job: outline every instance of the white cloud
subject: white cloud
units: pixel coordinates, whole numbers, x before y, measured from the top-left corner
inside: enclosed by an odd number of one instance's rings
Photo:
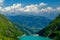
[[[51,7],[46,7],[48,8],[43,8],[39,11],[42,12],[51,12],[56,10]]]
[[[60,11],[60,7],[57,7],[57,11]]]
[[[0,0],[0,3],[3,3],[4,1],[5,0]]]
[[[24,7],[24,12],[38,12],[38,5],[36,3],[35,5],[31,5],[27,6]]]
[[[0,0],[0,6],[3,4],[4,0]]]
[[[48,12],[52,10],[52,8],[50,7],[45,8],[41,8],[39,7],[47,4],[41,3],[40,2],[40,6],[37,4],[35,4],[27,5],[23,7],[22,4],[14,4],[11,6],[3,8],[2,11],[7,12],[9,11],[12,12],[20,11],[21,12],[32,12],[36,13],[43,12],[47,12],[48,10]],[[6,11],[4,11],[4,10],[5,10]]]
[[[39,6],[46,6],[48,4],[44,3],[40,3]]]
[[[7,11],[14,12],[16,11],[14,10],[18,11],[18,9],[21,9],[21,4],[14,4],[11,6],[9,6],[2,9],[2,12],[4,9],[4,12],[9,12]]]
[[[26,5],[23,7],[23,5],[21,3],[20,4],[18,3],[17,4],[13,4],[12,6],[4,7],[4,8],[0,7],[0,11],[4,13],[7,13],[7,14],[12,14],[12,12],[16,14],[22,14],[22,13],[25,13],[26,14],[28,13],[30,14],[30,13],[33,13],[33,14],[38,14],[38,13],[51,13],[51,12],[56,12],[56,11],[59,11],[60,12],[60,7],[56,7],[57,8],[49,7],[47,6],[48,4],[45,4],[45,3],[40,3],[40,4],[31,4],[31,5]],[[46,7],[44,7],[45,5]],[[43,7],[44,7],[44,8]]]

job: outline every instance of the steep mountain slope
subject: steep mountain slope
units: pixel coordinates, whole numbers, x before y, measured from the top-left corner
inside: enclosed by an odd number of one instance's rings
[[[18,40],[17,37],[23,35],[24,33],[23,32],[18,30],[16,26],[11,22],[4,16],[0,14],[0,40]]]
[[[60,14],[55,20],[50,23],[50,25],[49,25],[45,28],[39,32],[37,33],[41,36],[43,36],[51,38],[54,40],[60,40]]]

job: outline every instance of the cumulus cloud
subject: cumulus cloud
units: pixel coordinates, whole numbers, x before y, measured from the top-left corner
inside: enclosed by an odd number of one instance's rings
[[[44,3],[40,3],[39,6],[46,6],[48,4]]]
[[[52,12],[56,10],[51,7],[45,7],[47,8],[43,8],[39,11],[42,12]]]
[[[9,6],[2,9],[2,12],[4,9],[4,12],[8,12],[9,11],[14,12],[16,10],[21,8],[21,4],[14,4],[11,6]]]
[[[57,11],[60,11],[60,7],[57,7]]]
[[[24,12],[38,12],[38,5],[36,3],[35,5],[31,5],[27,6],[24,7]]]
[[[4,0],[0,0],[0,6],[3,4]]]
[[[52,8],[51,7],[43,8],[39,8],[42,6],[48,5],[44,3],[36,4],[27,5],[23,7],[22,4],[16,3],[18,4],[14,4],[11,6],[3,8],[2,11],[6,12],[11,11],[9,12],[14,12],[18,11],[23,12],[32,12],[36,13],[41,12],[47,12],[48,10],[48,12],[52,10]]]
[[[4,7],[4,8],[0,7],[0,11],[4,13],[12,14],[12,12],[18,14],[26,13],[26,14],[29,13],[30,14],[30,13],[33,13],[33,14],[38,14],[38,13],[51,13],[51,12],[56,12],[57,11],[57,12],[60,12],[60,7],[56,7],[57,8],[49,7],[47,6],[48,4],[45,3],[40,3],[40,4],[31,4],[31,5],[25,5],[24,7],[21,3],[20,4],[18,3],[17,4],[13,4],[12,6]],[[46,6],[46,7],[45,6]]]

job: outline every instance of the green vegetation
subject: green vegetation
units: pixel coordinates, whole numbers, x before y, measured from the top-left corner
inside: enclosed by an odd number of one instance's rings
[[[18,40],[18,36],[20,36],[24,34],[23,32],[17,29],[16,25],[15,25],[11,22],[4,16],[0,14],[0,40]]]
[[[42,35],[46,37],[52,38],[54,40],[60,40],[60,14],[55,20],[50,23],[51,24],[47,26],[47,27],[40,31],[40,32],[43,31]],[[41,33],[40,34],[41,36]]]

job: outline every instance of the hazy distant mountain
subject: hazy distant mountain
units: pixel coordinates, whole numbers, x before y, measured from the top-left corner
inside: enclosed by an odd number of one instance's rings
[[[29,27],[30,28],[34,27],[37,28],[43,28],[48,25],[51,21],[51,19],[41,16],[24,16],[18,15],[20,16],[9,16],[8,18],[12,21],[16,23],[16,22],[19,23],[20,23]]]
[[[43,36],[51,38],[54,40],[60,40],[60,14],[55,20],[51,22],[48,26],[39,32],[37,33],[41,36]]]
[[[4,16],[0,14],[0,40],[18,40],[17,37],[23,35],[21,34],[25,34],[23,32],[17,29],[16,25],[15,25],[11,22]]]
[[[8,19],[15,23],[18,27],[20,29],[21,29],[27,33],[29,32],[34,33],[35,33],[43,28],[48,25],[51,21],[52,20],[42,16],[36,16],[30,15],[32,16],[25,16],[19,15],[17,16],[8,16]],[[26,32],[27,29],[28,32]],[[22,27],[20,26],[23,25]]]

